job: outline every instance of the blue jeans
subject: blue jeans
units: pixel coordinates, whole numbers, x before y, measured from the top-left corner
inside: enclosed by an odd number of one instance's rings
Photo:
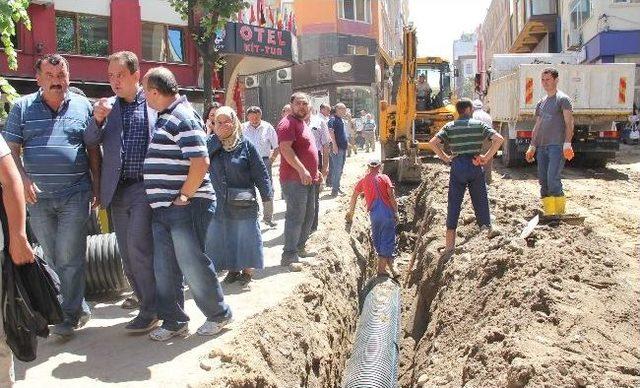
[[[61,284],[62,306],[65,321],[76,324],[81,312],[89,313],[89,307],[84,300],[85,282],[86,278],[85,274],[87,237],[87,224],[90,214],[91,191],[84,190],[61,198],[39,198],[36,203],[28,206],[31,227],[38,241],[43,248],[44,258],[59,276]]]
[[[331,185],[333,193],[337,193],[340,189],[340,183],[343,170],[346,159],[346,149],[338,149],[338,153],[334,155],[332,151],[330,156],[332,163]]]
[[[282,257],[285,260],[296,259],[298,251],[303,250],[311,232],[315,211],[316,202],[315,197],[318,187],[316,184],[306,185],[296,181],[281,182],[281,185],[286,205],[284,236],[285,240]]]
[[[537,146],[536,155],[541,197],[554,196],[564,196],[561,179],[561,175],[565,162],[562,145]]]
[[[168,330],[177,330],[190,320],[184,310],[183,275],[197,305],[209,321],[221,321],[231,316],[231,312],[224,300],[224,296],[213,263],[205,253],[206,232],[215,208],[215,202],[201,198],[193,198],[190,204],[185,206],[172,206],[153,209],[152,227],[154,244],[154,269],[157,289],[156,304],[159,318],[163,320],[162,327]]]
[[[451,164],[450,177],[448,193],[448,204],[446,225],[448,230],[453,230],[457,228],[458,221],[465,192],[468,187],[478,226],[491,226],[490,215],[484,172],[483,167],[473,165],[473,156],[460,155],[454,158]]]

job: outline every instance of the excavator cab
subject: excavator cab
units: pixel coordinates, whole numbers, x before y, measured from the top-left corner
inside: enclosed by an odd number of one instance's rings
[[[401,182],[418,182],[421,178],[421,157],[432,152],[428,144],[432,136],[447,122],[453,120],[457,117],[454,106],[449,102],[451,95],[449,62],[439,57],[426,57],[418,58],[416,54],[416,32],[413,25],[404,27],[403,40],[403,57],[397,59],[393,69],[392,86],[390,101],[380,101],[380,123],[379,127],[384,171]]]

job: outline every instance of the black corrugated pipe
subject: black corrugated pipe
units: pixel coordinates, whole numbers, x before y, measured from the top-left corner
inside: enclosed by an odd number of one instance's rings
[[[362,305],[362,311],[357,323],[356,336],[351,356],[347,362],[341,385],[345,388],[391,388],[397,385],[399,346],[400,322],[401,313],[400,308],[400,287],[397,282],[385,276],[379,276],[370,280],[365,287],[364,303]]]

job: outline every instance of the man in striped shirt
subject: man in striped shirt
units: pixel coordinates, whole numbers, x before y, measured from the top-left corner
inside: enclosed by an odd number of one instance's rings
[[[460,119],[448,123],[430,140],[430,145],[439,158],[451,164],[450,179],[448,192],[447,227],[446,236],[445,253],[450,253],[454,251],[457,225],[462,203],[466,189],[469,188],[472,203],[476,216],[476,221],[480,227],[486,227],[490,229],[491,223],[483,166],[493,157],[503,142],[503,137],[486,124],[472,118],[473,110],[472,102],[468,99],[461,99],[455,104]],[[482,153],[483,142],[486,138],[491,140],[491,146],[486,153]],[[451,151],[450,155],[445,153],[442,148],[443,144],[447,144]]]
[[[178,94],[178,84],[173,74],[163,67],[149,69],[142,80],[148,105],[159,113],[144,164],[144,183],[148,201],[152,209],[152,228],[154,243],[154,267],[157,289],[156,301],[158,317],[164,321],[161,327],[150,333],[150,338],[159,341],[165,341],[175,336],[185,336],[188,332],[188,317],[184,310],[183,274],[197,305],[208,319],[196,332],[201,335],[214,335],[221,331],[231,320],[231,311],[227,305],[212,262],[205,252],[205,245],[207,229],[215,208],[215,196],[208,172],[209,158],[206,143],[206,135],[202,120],[185,97]]]

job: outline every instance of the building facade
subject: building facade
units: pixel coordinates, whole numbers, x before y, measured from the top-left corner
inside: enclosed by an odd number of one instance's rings
[[[477,37],[476,33],[465,33],[458,39],[453,41],[453,51],[454,81],[454,94],[459,97],[475,98],[475,75],[477,72],[477,57],[476,53],[477,45]]]
[[[186,30],[186,24],[165,0],[100,0],[86,1],[64,0],[40,0],[32,2],[28,9],[32,27],[30,31],[19,25],[15,42],[18,53],[18,70],[9,71],[4,56],[0,56],[0,71],[22,95],[37,90],[34,65],[38,58],[49,53],[62,53],[67,59],[70,66],[71,84],[83,90],[90,97],[94,98],[112,95],[107,76],[107,58],[110,53],[121,50],[130,50],[138,55],[142,72],[152,67],[162,65],[168,67],[175,75],[184,92],[195,101],[202,101],[202,82],[197,50]]]
[[[560,12],[562,23],[562,47],[563,51],[579,50],[584,63],[636,63],[635,95],[634,102],[636,107],[640,107],[640,0],[560,0]]]
[[[343,103],[357,116],[362,109],[377,115],[379,100],[387,97],[391,89],[391,71],[394,61],[402,55],[402,29],[407,18],[408,5],[406,0],[317,0],[312,3],[304,0],[297,0],[294,5],[298,19],[298,38],[302,63],[293,69],[293,89],[309,92],[316,102]]]

